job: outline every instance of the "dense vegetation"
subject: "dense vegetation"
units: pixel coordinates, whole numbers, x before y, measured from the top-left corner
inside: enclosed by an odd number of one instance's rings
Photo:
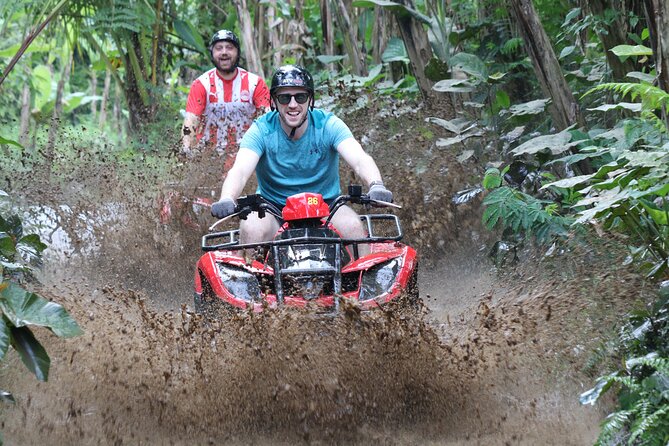
[[[218,28],[232,29],[241,35],[244,66],[267,77],[277,65],[295,61],[315,72],[323,98],[346,89],[363,89],[369,94],[434,104],[441,113],[429,121],[453,134],[435,141],[438,148],[455,151],[459,161],[488,160],[490,166],[479,187],[474,185],[457,198],[464,202],[486,191],[484,221],[489,228],[503,228],[508,237],[526,236],[550,245],[564,243],[575,230],[589,226],[626,235],[630,257],[658,284],[669,278],[669,135],[669,40],[669,5],[661,0],[599,0],[587,2],[432,0],[297,0],[238,0],[207,3],[121,0],[68,0],[40,2],[25,0],[0,4],[0,67],[0,145],[5,173],[30,171],[36,163],[75,159],[72,146],[64,142],[75,131],[81,146],[95,152],[102,147],[118,160],[146,158],[173,150],[163,144],[167,133],[178,147],[182,109],[190,81],[209,65],[205,42]],[[631,316],[621,331],[620,343],[608,354],[621,358],[622,368],[606,373],[581,401],[591,403],[610,388],[620,390],[620,408],[606,420],[599,443],[666,444],[669,440],[668,302],[663,291],[653,307]]]

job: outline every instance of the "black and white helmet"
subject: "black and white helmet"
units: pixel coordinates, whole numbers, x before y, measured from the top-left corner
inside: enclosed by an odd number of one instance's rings
[[[241,52],[240,47],[240,42],[237,36],[231,31],[222,29],[216,32],[211,38],[209,42],[208,48],[210,52],[210,56],[213,62],[213,48],[216,43],[220,41],[226,41],[231,43],[237,48],[238,52],[237,60],[234,67],[238,66],[239,61]]]
[[[314,105],[314,81],[312,75],[304,68],[298,65],[286,65],[278,68],[274,73],[272,77],[270,89],[270,94],[273,98],[276,92],[279,88],[290,87],[297,87],[306,89],[311,97],[310,102],[310,108],[313,109]]]

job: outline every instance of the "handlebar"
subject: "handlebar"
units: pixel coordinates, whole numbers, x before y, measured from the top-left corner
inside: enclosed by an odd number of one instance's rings
[[[216,226],[229,219],[236,217],[245,220],[251,212],[257,212],[260,219],[264,217],[267,212],[282,221],[282,211],[273,204],[259,194],[252,194],[238,198],[234,213],[219,220],[209,227],[209,231],[213,231]],[[385,202],[372,199],[366,194],[362,194],[362,186],[358,185],[349,185],[348,190],[348,194],[339,196],[335,199],[330,207],[330,214],[326,220],[325,225],[329,224],[333,216],[339,208],[347,203],[351,203],[377,207],[390,207],[398,209],[402,208],[401,206],[393,203]]]

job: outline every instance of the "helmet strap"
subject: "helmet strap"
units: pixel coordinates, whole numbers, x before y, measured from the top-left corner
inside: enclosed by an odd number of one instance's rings
[[[298,129],[304,125],[308,118],[308,113],[306,113],[304,118],[297,126],[293,127],[289,136],[289,139],[293,139],[297,130]]]
[[[295,136],[297,130],[302,127],[305,123],[307,121],[309,112],[308,112],[300,123],[296,126],[292,127],[290,134],[288,135],[288,139],[292,140]],[[279,117],[285,124],[285,121],[281,115],[279,113]]]

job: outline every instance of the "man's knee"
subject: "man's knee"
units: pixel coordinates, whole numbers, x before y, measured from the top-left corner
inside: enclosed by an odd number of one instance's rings
[[[342,206],[337,212],[333,218],[332,223],[335,227],[342,235],[345,238],[361,238],[366,236],[366,232],[358,214],[351,208],[347,206]]]
[[[240,223],[240,236],[242,243],[249,243],[262,242],[272,240],[275,234],[279,228],[279,224],[273,216],[267,215],[262,219],[258,217],[257,213],[250,213],[246,220],[242,220]]]

